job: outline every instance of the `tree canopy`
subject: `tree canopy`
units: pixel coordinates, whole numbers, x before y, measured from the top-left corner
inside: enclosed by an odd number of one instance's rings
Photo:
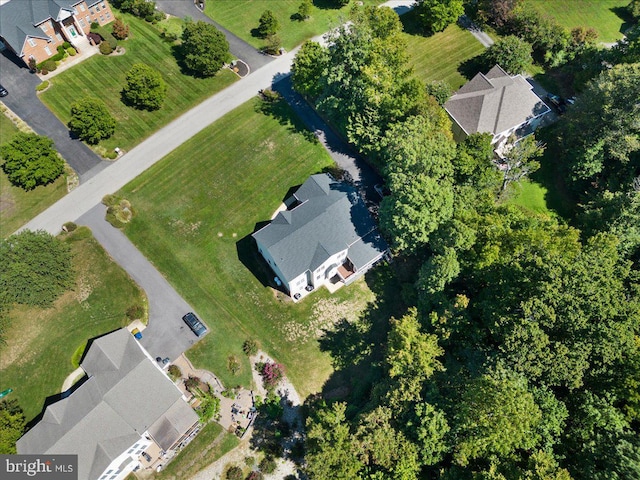
[[[69,127],[72,133],[88,143],[95,144],[104,139],[111,137],[115,131],[116,125],[116,120],[111,115],[104,102],[100,99],[87,97],[71,104],[71,119],[69,122]]]
[[[160,108],[164,102],[167,94],[167,85],[160,72],[145,64],[138,63],[133,65],[126,75],[126,84],[122,91],[122,99],[128,104],[140,109],[151,110],[156,110]]]
[[[415,8],[419,18],[426,31],[431,32],[441,32],[449,25],[456,22],[459,17],[464,14],[464,4],[463,0],[419,0]]]
[[[187,22],[184,27],[182,35],[182,42],[181,47],[184,58],[184,62],[188,69],[198,75],[206,77],[215,75],[222,67],[226,63],[231,59],[231,55],[229,51],[229,45],[224,35],[214,26],[208,23],[201,21],[195,22]]]
[[[23,411],[14,398],[10,400],[4,400],[0,401],[0,454],[16,454],[16,441],[24,434],[26,426],[26,420]]]
[[[20,132],[10,142],[0,146],[0,157],[2,161],[2,168],[11,183],[26,190],[32,190],[37,186],[50,184],[64,173],[65,164],[58,154],[54,147],[54,142],[47,137],[31,133]]]

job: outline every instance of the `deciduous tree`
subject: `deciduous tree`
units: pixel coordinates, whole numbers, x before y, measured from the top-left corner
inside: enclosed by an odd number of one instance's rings
[[[279,27],[279,23],[274,13],[270,10],[265,10],[262,14],[259,20],[258,32],[263,39],[271,35],[275,35]]]
[[[115,131],[116,125],[116,120],[111,115],[105,104],[102,100],[95,98],[87,97],[71,104],[71,119],[69,122],[69,127],[72,133],[76,135],[81,139],[91,144],[96,144],[101,140],[111,137]]]
[[[0,157],[2,161],[2,168],[11,183],[26,190],[31,190],[40,185],[46,185],[52,182],[64,173],[64,162],[60,157],[54,147],[54,142],[47,137],[31,133],[20,132],[8,143],[0,146]]]
[[[16,442],[24,433],[26,425],[26,420],[23,411],[15,399],[11,400],[4,400],[0,402],[0,454],[16,454]]]
[[[522,73],[532,63],[532,59],[531,55],[532,51],[531,45],[525,41],[513,35],[502,38],[488,48],[484,54],[484,64],[489,68],[498,65],[511,75]]]
[[[156,110],[160,108],[164,102],[167,94],[167,86],[160,72],[145,64],[137,63],[126,73],[126,84],[122,91],[122,96],[125,102],[139,109]]]
[[[302,45],[295,58],[292,67],[292,80],[294,89],[304,95],[314,98],[318,96],[322,90],[321,81],[324,72],[328,65],[329,58],[327,50],[319,44],[311,41],[307,41]]]
[[[431,32],[438,32],[443,31],[450,24],[456,22],[459,17],[464,14],[464,7],[463,0],[419,0],[415,8],[420,20],[426,31]]]
[[[181,48],[184,56],[184,60],[186,67],[196,74],[202,76],[207,77],[215,75],[222,67],[227,62],[231,59],[228,43],[225,36],[214,26],[202,21],[186,23],[182,35],[182,43]]]

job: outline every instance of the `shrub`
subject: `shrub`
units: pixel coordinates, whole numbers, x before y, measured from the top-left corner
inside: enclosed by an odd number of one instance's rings
[[[37,85],[35,90],[39,92],[45,90],[49,85],[49,81],[43,81],[43,82]]]
[[[57,48],[57,52],[64,55],[66,49],[63,45],[59,45]],[[68,46],[71,47],[71,45]]]
[[[263,478],[264,478],[262,473],[257,471],[253,471],[249,473],[249,474],[246,478],[246,480],[263,480]]]
[[[168,374],[172,380],[176,381],[175,380],[181,377],[182,373],[180,368],[176,365],[175,364],[171,364],[168,369]]]
[[[263,384],[267,390],[273,390],[284,376],[284,369],[283,365],[276,363],[270,362],[261,364],[259,370],[263,379]]]
[[[70,233],[76,230],[78,225],[73,222],[67,222],[63,224],[63,227],[62,227],[65,232]]]
[[[259,466],[261,471],[267,474],[270,474],[276,471],[277,465],[275,461],[272,457],[268,456],[267,456],[260,462]]]
[[[225,479],[230,480],[242,480],[243,476],[243,473],[241,468],[235,465],[234,465],[227,467],[225,474]]]
[[[257,341],[253,339],[247,339],[243,344],[242,349],[244,353],[248,356],[252,356],[256,354],[258,352],[259,346]]]
[[[111,150],[104,155],[104,157],[109,159],[112,160],[116,159],[118,157],[118,153],[114,150]]]
[[[143,306],[137,304],[129,307],[126,312],[127,317],[131,320],[141,319],[144,315],[145,310]]]
[[[220,399],[212,394],[208,393],[202,400],[202,402],[198,409],[199,414],[202,422],[207,422],[210,420],[218,417],[220,412]]]
[[[184,385],[187,390],[192,393],[196,390],[201,382],[200,378],[192,376],[189,376],[188,378],[184,380]]]
[[[303,20],[305,20],[309,18],[311,14],[313,8],[313,4],[312,0],[302,0],[301,4],[299,5],[297,15],[298,19]]]
[[[120,18],[116,18],[113,24],[112,29],[112,35],[118,40],[123,40],[127,38],[129,34],[129,26],[124,23]]]
[[[444,105],[448,100],[451,95],[452,91],[451,86],[445,81],[432,81],[426,85],[426,89],[427,93],[435,98],[437,102],[440,106]]]
[[[106,194],[102,199],[102,204],[106,206],[112,206],[116,204],[118,200],[118,199],[115,195],[111,194]]]
[[[68,47],[70,48],[66,49],[66,53],[70,56],[74,56],[78,53],[77,52],[74,47]]]
[[[228,369],[234,376],[238,374],[241,369],[241,365],[239,359],[234,355],[230,355],[227,359],[227,367]]]
[[[281,40],[280,36],[276,34],[271,34],[273,35],[268,35],[266,39],[266,43],[264,49],[265,52],[271,55],[275,55],[279,54],[281,45]]]
[[[104,41],[100,43],[99,49],[100,53],[104,55],[108,55],[112,53],[113,49],[109,43],[105,41]]]
[[[32,73],[36,71],[37,71],[37,65],[36,60],[34,57],[30,57],[28,61],[28,65],[30,70]]]
[[[55,60],[53,58],[44,62],[42,68],[44,71],[45,69],[49,72],[56,71],[57,67]]]
[[[64,41],[62,45],[63,49],[67,50],[68,49],[72,47],[71,43],[68,42],[68,41]]]
[[[116,127],[116,120],[111,115],[105,103],[100,99],[87,97],[71,104],[71,119],[69,122],[69,127],[73,134],[90,144],[96,144],[100,141],[108,138],[112,136]]]
[[[95,22],[92,22],[90,26],[90,30],[93,31],[98,30],[100,27],[99,23],[94,21]]]
[[[50,72],[45,68],[43,67],[40,71],[40,72],[42,75],[46,75]]]

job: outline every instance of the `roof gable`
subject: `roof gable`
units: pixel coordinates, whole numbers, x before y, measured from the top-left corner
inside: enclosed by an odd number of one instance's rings
[[[532,86],[520,75],[510,77],[500,66],[496,65],[485,75],[479,73],[452,96],[443,106],[457,124],[468,134],[479,132],[488,132],[495,135],[520,125],[530,119],[549,111],[549,109],[532,90]]]

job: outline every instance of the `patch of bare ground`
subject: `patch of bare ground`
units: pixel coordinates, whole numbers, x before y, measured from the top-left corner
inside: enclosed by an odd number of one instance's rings
[[[12,215],[15,211],[15,201],[12,194],[8,191],[5,191],[0,194],[0,213],[4,217],[8,217]]]

